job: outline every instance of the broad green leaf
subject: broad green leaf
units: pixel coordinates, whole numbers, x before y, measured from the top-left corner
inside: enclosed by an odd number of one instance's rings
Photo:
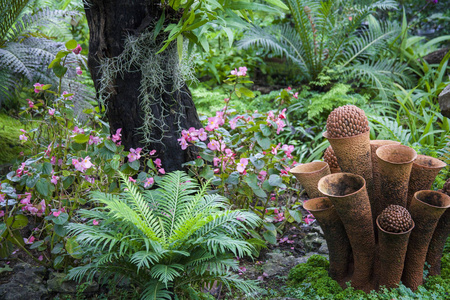
[[[67,232],[64,225],[61,225],[55,224],[53,228],[56,234],[61,237],[65,237]]]
[[[269,181],[268,179],[270,185],[280,187],[285,187],[285,186],[282,181],[282,179],[279,175],[273,174],[271,176],[270,174]]]
[[[72,237],[68,239],[67,240],[65,246],[67,253],[73,257],[73,258],[78,259],[82,258],[81,251],[82,250],[79,244],[77,243],[76,238],[77,237]]]
[[[133,169],[134,170],[138,171],[140,166],[140,164],[139,160],[135,160],[131,162],[128,162],[129,167]]]
[[[259,127],[261,131],[264,136],[269,136],[271,135],[271,131],[270,127],[265,124],[260,124]]]
[[[67,72],[67,68],[62,66],[60,63],[58,63],[52,66],[54,67],[52,68],[54,73],[58,78],[62,78],[65,74]]]
[[[51,190],[50,186],[50,182],[46,179],[42,178],[37,181],[36,186],[37,191],[43,196],[45,197],[49,196]]]
[[[117,151],[117,147],[115,143],[111,140],[105,140],[105,142],[104,143],[106,148],[113,152],[116,152]]]
[[[55,269],[59,269],[63,265],[64,257],[63,255],[60,255],[56,257],[53,262],[53,266]]]
[[[268,138],[263,136],[261,132],[256,132],[255,135],[254,134],[256,140],[260,147],[264,150],[269,149],[271,145],[271,140]]]
[[[53,168],[52,164],[48,162],[44,162],[42,169],[43,174],[48,175],[50,175],[53,169]]]
[[[89,141],[89,135],[81,134],[79,134],[74,137],[74,142],[81,144],[83,144]]]
[[[245,87],[241,87],[238,89],[240,93],[250,98],[254,98],[255,96],[255,95],[252,91]]]
[[[77,43],[76,41],[72,39],[72,40],[67,41],[65,44],[65,45],[68,50],[72,50],[76,48],[77,47]]]
[[[26,216],[17,214],[14,218],[14,221],[11,227],[15,229],[20,229],[25,228],[28,223],[28,219]],[[10,218],[11,220],[13,219],[11,218]]]
[[[277,235],[276,230],[268,230],[263,233],[263,235],[264,239],[268,242],[275,245],[277,244],[276,237]]]
[[[30,249],[35,249],[43,245],[44,244],[44,240],[40,240],[35,242],[30,246]]]
[[[183,35],[181,34],[177,36],[177,49],[179,61],[183,60],[182,59],[183,51]]]
[[[28,177],[26,180],[26,186],[29,188],[33,188],[36,184],[38,181],[40,177],[38,173],[37,175],[31,176],[33,177]]]
[[[62,212],[59,215],[59,216],[53,218],[52,220],[55,224],[59,225],[63,225],[68,221],[69,217],[68,213]]]

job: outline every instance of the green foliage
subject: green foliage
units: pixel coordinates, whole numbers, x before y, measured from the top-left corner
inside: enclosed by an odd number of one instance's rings
[[[365,84],[380,93],[383,98],[387,98],[387,91],[390,87],[393,80],[409,86],[409,79],[404,74],[406,66],[388,58],[391,51],[388,41],[400,34],[400,27],[395,23],[378,21],[374,16],[377,10],[395,9],[397,6],[395,2],[390,0],[373,2],[369,4],[361,4],[361,2],[332,0],[322,2],[302,0],[287,0],[294,25],[288,24],[279,24],[264,28],[253,26],[239,43],[239,47],[246,48],[254,46],[269,50],[280,56],[284,56],[298,67],[299,72],[305,81],[315,81],[322,72],[326,69],[336,68],[346,79],[357,80],[356,84]],[[368,26],[362,26],[364,21]]]
[[[444,255],[442,259],[442,274],[439,276],[428,277],[423,286],[420,286],[415,293],[401,283],[398,288],[389,289],[383,288],[378,292],[373,291],[366,295],[363,291],[353,289],[350,286],[343,290],[335,280],[331,279],[328,275],[328,269],[329,263],[325,258],[318,255],[311,256],[306,263],[297,265],[289,272],[288,279],[288,288],[285,296],[290,297],[295,297],[301,299],[334,299],[343,300],[352,299],[369,300],[381,299],[385,300],[398,299],[406,300],[409,299],[445,299],[450,291],[450,274],[448,271],[450,267],[449,261],[450,253],[444,251]],[[447,242],[447,250],[450,243],[450,238]]]
[[[24,150],[19,141],[18,137],[21,133],[19,129],[22,125],[19,120],[15,119],[8,115],[4,114],[0,114],[0,136],[2,137],[0,140],[0,165],[8,163],[11,163],[20,156],[20,152],[24,151]],[[25,150],[25,154],[29,154],[29,150]]]
[[[241,280],[229,270],[238,270],[238,264],[233,258],[252,254],[253,246],[243,238],[248,228],[257,226],[259,222],[257,216],[249,212],[227,209],[226,199],[216,194],[207,194],[207,185],[199,187],[195,180],[180,171],[167,174],[158,184],[160,188],[143,192],[130,182],[127,176],[121,173],[122,187],[122,194],[107,194],[99,192],[91,192],[91,203],[103,205],[95,209],[80,211],[80,217],[89,219],[85,222],[68,224],[68,230],[82,247],[84,252],[90,254],[90,261],[87,265],[71,269],[68,278],[80,280],[86,276],[89,281],[97,271],[101,271],[101,276],[118,278],[122,276],[128,278],[142,290],[142,299],[170,299],[171,289],[180,294],[189,286],[200,289],[205,282],[219,281],[251,294],[257,290],[255,282]],[[98,221],[102,226],[96,226],[93,221]]]

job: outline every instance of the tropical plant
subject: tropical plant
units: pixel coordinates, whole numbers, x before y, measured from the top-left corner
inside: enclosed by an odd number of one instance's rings
[[[292,23],[278,24],[265,28],[253,26],[239,43],[238,47],[247,48],[256,46],[273,51],[277,55],[284,56],[298,67],[300,76],[306,81],[315,81],[324,70],[335,68],[348,79],[358,79],[357,84],[364,83],[371,87],[376,88],[385,99],[387,95],[387,90],[393,80],[409,87],[409,79],[405,75],[406,65],[399,64],[397,60],[389,58],[390,49],[388,41],[399,34],[401,30],[397,23],[377,20],[374,16],[377,10],[397,9],[397,2],[390,0],[378,1],[369,5],[363,4],[364,1],[349,1],[333,0],[323,1],[297,0],[288,0],[287,4],[292,15]]]
[[[68,231],[75,236],[84,251],[90,254],[90,261],[87,265],[74,268],[69,272],[68,278],[79,280],[85,277],[90,281],[98,270],[101,276],[124,276],[141,289],[142,299],[170,299],[172,294],[182,295],[184,290],[189,287],[201,288],[204,284],[216,280],[222,282],[229,287],[234,286],[249,295],[257,290],[255,282],[241,280],[230,270],[238,270],[238,263],[234,258],[253,254],[254,248],[249,240],[245,240],[244,236],[249,227],[258,226],[259,218],[251,212],[227,209],[226,199],[216,194],[207,194],[207,185],[200,186],[191,178],[181,171],[167,174],[159,183],[159,188],[142,192],[134,185],[126,175],[120,173],[124,189],[121,194],[107,194],[96,191],[91,193],[91,202],[105,206],[89,210],[80,210],[80,217],[89,219],[82,223],[72,223],[68,225]]]
[[[65,50],[64,43],[56,41],[38,29],[41,27],[60,22],[66,17],[71,16],[76,16],[75,12],[59,10],[42,9],[32,13],[27,13],[23,14],[24,9],[30,1],[24,0],[17,0],[13,1],[5,0],[0,0],[0,5],[2,8],[0,15],[0,106],[7,100],[13,101],[16,97],[16,95],[23,87],[36,82],[57,83],[58,78],[53,76],[51,71],[46,68],[55,57],[58,51]],[[68,80],[64,81],[64,88],[68,89],[69,85],[79,99],[89,97],[85,88],[77,82]],[[68,74],[70,78],[76,76],[75,67],[69,69]],[[69,60],[78,61],[77,57],[72,54]],[[85,64],[83,60],[79,60],[79,62]]]

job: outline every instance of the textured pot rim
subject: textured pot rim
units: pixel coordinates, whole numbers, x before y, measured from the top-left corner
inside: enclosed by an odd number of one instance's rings
[[[320,172],[324,170],[328,165],[329,164],[323,161],[314,161],[309,163],[304,164],[300,164],[289,170],[291,171],[288,171],[292,174],[312,174]],[[324,166],[319,169],[315,170],[311,172],[302,172],[296,171],[296,169],[306,165],[310,165],[312,164],[324,164],[322,165]]]
[[[438,206],[432,205],[428,203],[423,201],[417,197],[417,194],[422,193],[436,193],[442,195],[446,198],[449,198],[450,200],[450,196],[441,192],[436,191],[432,190],[421,190],[414,193],[413,198],[414,198],[418,201],[426,205],[434,208],[445,209],[449,208],[450,206],[450,201],[449,201],[447,206]]]
[[[358,193],[363,189],[366,187],[366,183],[365,179],[361,176],[356,174],[343,172],[341,172],[339,173],[329,174],[321,178],[318,182],[318,190],[323,194],[328,197],[339,198],[344,198],[349,196],[354,195]],[[363,184],[359,189],[352,193],[347,194],[342,196],[338,195],[329,194],[325,192],[320,189],[321,182],[325,180],[327,177],[336,176],[341,176],[343,175],[349,175],[350,177],[354,177],[359,179],[362,180]]]
[[[380,226],[379,221],[379,217],[382,215],[380,215],[376,218],[376,222],[378,229],[387,234],[394,235],[404,235],[411,232],[414,228],[415,227],[415,223],[414,220],[411,219],[412,223],[412,225],[410,229],[406,231],[398,233],[390,232],[385,230]]]
[[[304,203],[303,204],[303,208],[311,212],[319,212],[327,210],[333,207],[333,205],[331,201],[328,197],[317,197],[308,200]],[[311,201],[318,200],[322,200],[320,199],[326,200],[330,202],[330,206],[326,208],[320,209],[309,209],[304,206]]]
[[[335,138],[329,137],[328,133],[327,131],[323,132],[322,136],[326,138],[328,140],[336,140],[349,139],[361,136],[367,134],[371,135],[370,134],[370,128],[369,126],[369,130],[363,133],[359,133],[361,134],[345,137],[339,137]]]
[[[389,140],[370,140],[370,144],[373,145],[380,145],[380,147],[387,145],[401,145],[401,142]],[[383,143],[380,143],[381,142]]]
[[[417,155],[417,157],[414,161],[413,164],[425,169],[441,169],[447,166],[447,164],[441,160],[430,156],[424,155]],[[429,166],[418,163],[420,158],[425,158],[425,157],[430,159],[438,164],[437,166]]]
[[[404,145],[398,144],[389,144],[379,147],[376,151],[376,156],[380,159],[387,163],[398,165],[408,164],[414,162],[418,155],[416,151],[410,147]],[[393,162],[382,158],[378,155],[378,151],[382,152],[381,151],[387,148],[394,148],[392,147],[406,148],[410,149],[415,152],[414,153],[413,158],[407,161],[397,162]]]

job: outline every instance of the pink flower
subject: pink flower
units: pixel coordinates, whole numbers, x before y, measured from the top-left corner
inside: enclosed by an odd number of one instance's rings
[[[39,261],[43,261],[43,255],[40,255],[38,258]]]
[[[231,71],[231,75],[235,75],[239,77],[242,76],[246,76],[246,73],[248,69],[245,67],[239,67],[239,71],[237,71],[237,69]]]
[[[156,158],[154,162],[155,164],[158,168],[161,168],[161,159],[157,158],[157,160]]]
[[[73,133],[80,134],[84,134],[84,129],[80,128],[79,129],[76,125],[73,130],[72,129]]]
[[[277,134],[279,134],[282,130],[283,132],[284,128],[286,125],[282,119],[277,119],[279,120],[275,120],[277,121],[275,122],[277,126]]]
[[[131,162],[136,161],[134,160],[139,160],[141,156],[140,155],[141,150],[142,152],[142,148],[138,148],[134,149],[135,148],[130,148],[130,152],[127,157],[128,157],[128,161]]]
[[[224,98],[224,102],[227,103],[229,102],[230,98]]]
[[[164,174],[166,173],[164,169],[165,168],[160,168],[158,171],[159,173]]]
[[[313,215],[312,214],[308,214],[306,218],[305,216],[304,222],[308,225],[310,224],[315,220]]]
[[[51,107],[48,111],[48,114],[52,116],[54,115],[56,110],[52,108]]]
[[[30,99],[26,99],[28,102],[29,107],[32,108],[34,105],[34,101],[33,103]]]
[[[42,91],[42,86],[43,88],[44,84],[36,83],[32,86],[34,86],[34,92],[36,93],[40,93],[38,92]]]
[[[152,156],[155,155],[156,151],[157,150],[152,150],[152,152],[151,150],[149,154]]]
[[[60,177],[58,176],[52,175],[51,184],[52,182],[55,186],[56,185]]]
[[[28,137],[24,134],[26,133],[23,134],[19,136],[19,140],[22,141],[26,142],[28,139]]]
[[[144,188],[150,187],[150,186],[154,184],[154,178],[152,177],[148,177],[150,178],[147,178],[144,184]]]
[[[128,178],[130,182],[136,183],[136,182],[135,178],[134,180],[131,176]]]
[[[94,136],[90,135],[88,143],[89,145],[93,145],[92,144],[96,145],[102,142],[103,139],[97,136]]]
[[[72,50],[73,53],[77,55],[80,54],[81,50],[82,52],[82,46],[81,48],[80,44],[78,44],[77,47]]]
[[[98,221],[95,219],[93,219],[93,225],[95,226],[99,225],[99,221]]]
[[[112,141],[116,143],[120,141],[121,139],[122,134],[121,136],[121,134],[122,128],[120,128],[116,130],[116,135],[115,133],[112,137]]]
[[[278,151],[278,150],[280,147],[280,142],[276,147],[272,147],[271,153],[274,155],[277,155]]]
[[[217,157],[214,157],[213,160],[213,165],[217,167],[221,161],[221,159]]]
[[[234,118],[229,121],[230,127],[233,131],[237,126],[237,124],[238,118]]]
[[[76,67],[76,74],[78,75],[82,75],[83,74],[83,70],[82,72],[81,67]]]
[[[34,240],[35,242],[35,238],[36,237],[32,236],[29,238],[28,239],[24,238],[23,239],[26,245],[27,244],[33,244]]]
[[[81,164],[84,169],[85,170],[86,170],[92,167],[93,165],[90,161],[91,158],[88,156],[87,156],[81,161],[80,165]]]
[[[92,184],[96,183],[95,182],[95,179],[92,177],[90,177],[86,175],[84,178],[85,180]]]
[[[204,128],[208,131],[212,131],[218,128],[220,120],[219,121],[217,117],[212,117],[208,118],[208,125]]]
[[[267,174],[267,172],[263,170],[261,171],[260,171],[257,177],[260,181],[262,181],[266,178]]]
[[[176,140],[180,142],[181,149],[183,150],[187,149],[188,145],[186,139],[183,137],[180,138]]]
[[[246,167],[248,164],[248,159],[246,158],[241,158],[236,168],[238,172],[242,173],[244,172]]]
[[[286,89],[289,91],[292,89],[290,86]]]
[[[203,141],[207,140],[208,136],[207,138],[207,134],[204,129],[205,128],[200,128],[198,131],[198,138],[202,141]]]
[[[61,211],[56,211],[58,212],[53,212],[53,216],[58,217],[61,213]]]
[[[286,108],[282,110],[278,116],[279,119],[286,119],[286,113],[285,115],[286,109]]]

